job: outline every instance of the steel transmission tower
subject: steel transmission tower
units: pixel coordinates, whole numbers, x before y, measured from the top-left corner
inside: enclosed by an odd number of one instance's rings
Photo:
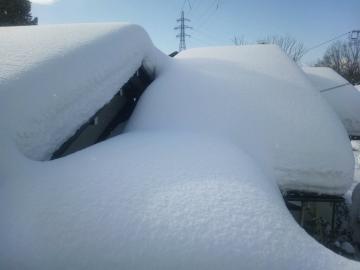
[[[180,22],[180,26],[175,27],[174,29],[176,30],[180,30],[180,33],[175,37],[180,38],[179,49],[179,51],[186,50],[186,37],[191,37],[190,35],[186,34],[186,29],[191,29],[193,28],[185,24],[186,22],[190,22],[190,20],[186,18],[185,19],[184,11],[182,11],[181,14],[181,18],[177,19],[177,22]]]
[[[349,37],[350,44],[356,46],[360,44],[360,30],[354,30],[350,32]]]

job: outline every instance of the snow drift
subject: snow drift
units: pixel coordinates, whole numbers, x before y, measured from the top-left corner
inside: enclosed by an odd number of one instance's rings
[[[16,175],[18,180],[32,174],[31,181],[11,181],[4,183],[2,189],[8,192],[0,196],[0,208],[2,215],[1,224],[0,264],[5,269],[17,268],[28,269],[84,269],[281,269],[358,269],[358,265],[336,255],[313,240],[295,222],[286,208],[279,192],[273,182],[262,174],[257,165],[235,145],[227,143],[222,140],[201,135],[153,133],[131,133],[114,138],[100,145],[59,160],[37,165]],[[81,167],[74,172],[74,166]]]
[[[46,26],[36,27],[8,27],[0,30],[0,39],[6,41],[1,44],[0,58],[1,62],[0,80],[1,88],[0,95],[2,110],[7,116],[4,120],[9,128],[6,129],[15,140],[19,148],[27,157],[37,160],[46,160],[63,142],[67,138],[74,134],[80,125],[84,123],[100,108],[111,99],[119,89],[134,73],[143,64],[145,65],[151,61],[147,58],[156,55],[155,50],[148,36],[140,27],[132,25],[122,25],[115,24],[101,24]]]
[[[343,123],[349,135],[360,136],[360,94],[357,89],[332,69],[325,67],[308,67],[302,68],[317,89],[322,92],[322,94],[339,116]]]
[[[127,127],[127,131],[156,130],[183,130],[216,135],[233,142],[243,149],[265,168],[269,169],[269,173],[274,175],[280,187],[285,190],[292,189],[325,193],[341,194],[346,191],[353,179],[354,162],[348,137],[336,115],[324,100],[319,92],[315,90],[302,70],[285,55],[278,47],[271,45],[192,49],[179,54],[175,62],[170,65],[145,92],[136,111]]]
[[[177,59],[170,59],[156,49],[143,29],[137,26],[121,24],[72,25],[0,28],[0,97],[0,231],[0,269],[7,269],[306,269],[359,269],[359,264],[338,256],[316,242],[298,226],[286,208],[278,187],[341,194],[347,189],[353,174],[353,158],[345,130],[335,114],[297,66],[274,46],[251,46],[190,50],[180,54]],[[54,161],[43,161],[85,121],[114,95],[141,64],[157,77],[141,98],[125,133],[76,153]]]

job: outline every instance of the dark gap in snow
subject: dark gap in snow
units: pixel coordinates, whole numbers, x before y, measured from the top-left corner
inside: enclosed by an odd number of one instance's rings
[[[352,233],[353,227],[352,229],[349,223],[350,219],[351,219],[348,206],[345,202],[345,199],[341,196],[303,192],[295,191],[288,191],[283,195],[287,207],[294,218],[301,227],[311,236],[320,243],[335,252],[350,259],[357,259],[358,254],[349,250],[357,245],[353,240]],[[344,249],[344,246],[352,248]]]
[[[344,198],[340,196],[313,193],[293,191],[289,191],[284,194],[284,199],[287,207],[294,218],[298,223],[302,227],[311,235],[315,237],[316,231],[319,225],[318,222],[322,222],[330,227],[327,228],[331,230],[328,232],[334,236],[336,234],[335,229],[336,205],[344,202]]]
[[[177,51],[175,51],[169,54],[170,57],[174,57],[180,52]]]
[[[59,147],[53,154],[51,160],[57,159],[66,156],[112,137],[121,133],[126,122],[130,117],[141,95],[153,80],[142,65],[131,78],[125,83],[111,100],[99,110],[84,124],[78,129],[76,133]]]

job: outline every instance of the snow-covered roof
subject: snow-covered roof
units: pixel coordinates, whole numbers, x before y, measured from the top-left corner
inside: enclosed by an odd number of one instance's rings
[[[343,123],[349,134],[355,136],[360,136],[360,94],[354,86],[336,72],[330,68],[324,67],[304,67],[303,70],[308,76],[310,80],[314,85],[322,94],[339,116]]]
[[[336,255],[318,243],[296,224],[285,205],[278,187],[336,194],[344,193],[351,181],[354,162],[346,132],[336,115],[300,69],[275,46],[252,46],[196,49],[183,52],[175,59],[168,58],[154,47],[144,30],[138,26],[119,24],[72,25],[0,28],[0,138],[0,269],[55,269],[236,269],[359,269],[359,264]],[[124,134],[57,160],[42,162],[85,121],[114,95],[141,64],[157,77],[141,98]]]
[[[6,112],[7,116],[4,120],[20,151],[31,159],[40,160],[48,159],[55,150],[69,137],[100,108],[107,102],[144,62],[148,61],[145,56],[155,54],[148,51],[155,50],[146,32],[138,26],[115,23],[111,24],[87,24],[29,27],[7,27],[0,30],[1,47],[0,54],[1,64],[0,77],[1,91],[1,111]]]
[[[174,130],[199,132],[225,138],[251,155],[269,174],[274,176],[280,187],[285,190],[293,189],[326,193],[344,193],[352,181],[354,163],[347,134],[337,116],[319,93],[312,85],[303,71],[277,47],[272,45],[252,45],[227,47],[192,49],[179,54],[173,64],[168,66],[166,72],[159,75],[155,83],[150,86],[143,96],[127,128],[128,131],[156,130]]]

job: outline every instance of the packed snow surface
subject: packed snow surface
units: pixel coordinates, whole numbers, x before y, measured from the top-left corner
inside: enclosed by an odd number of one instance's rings
[[[306,67],[302,69],[309,77],[309,78],[314,85],[321,93],[338,114],[349,134],[355,136],[360,136],[360,92],[344,78],[330,68],[324,67]]]
[[[346,133],[336,115],[298,67],[277,48],[272,46],[233,47],[190,50],[173,59],[166,57],[154,47],[144,30],[137,26],[121,24],[73,25],[0,28],[0,121],[2,128],[0,137],[0,269],[275,269],[359,269],[359,264],[339,256],[319,244],[297,225],[284,204],[279,188],[296,188],[327,193],[344,193],[353,174],[353,159]],[[58,160],[43,161],[83,123],[115,94],[142,63],[156,78],[141,99],[123,134]]]

